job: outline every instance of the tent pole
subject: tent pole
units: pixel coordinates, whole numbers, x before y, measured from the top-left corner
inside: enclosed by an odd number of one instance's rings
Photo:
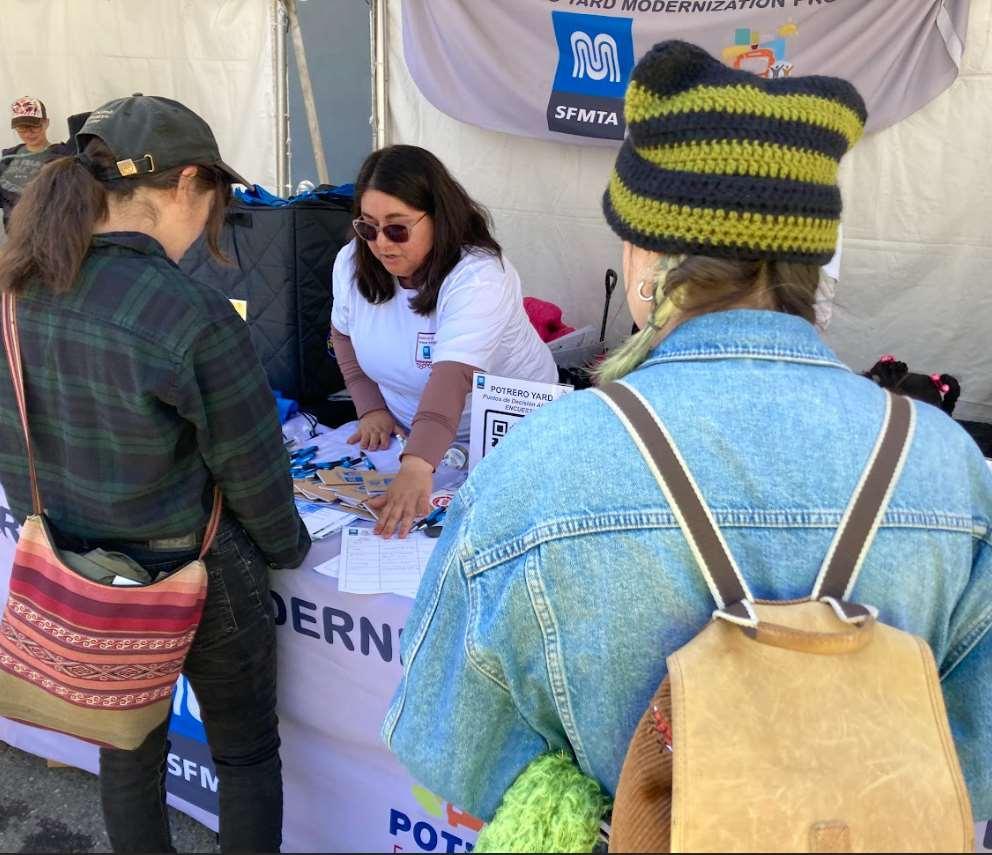
[[[291,193],[290,144],[288,126],[289,111],[288,98],[288,59],[286,51],[286,38],[287,20],[285,10],[280,0],[273,0],[274,73],[276,84],[276,194],[288,197]]]
[[[329,184],[330,181],[317,112],[313,88],[308,66],[302,34],[299,23],[297,0],[284,0],[288,16],[297,68],[299,76],[317,170],[319,184]]]
[[[387,145],[389,136],[387,122],[387,95],[388,69],[387,65],[388,5],[387,0],[372,0],[370,28],[371,26],[373,60],[372,67],[373,93],[373,148],[378,149]]]

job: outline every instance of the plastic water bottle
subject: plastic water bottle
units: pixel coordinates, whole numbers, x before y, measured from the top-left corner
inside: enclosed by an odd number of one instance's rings
[[[458,444],[454,444],[445,452],[441,462],[450,468],[460,470],[467,468],[468,460],[468,453],[466,448]]]

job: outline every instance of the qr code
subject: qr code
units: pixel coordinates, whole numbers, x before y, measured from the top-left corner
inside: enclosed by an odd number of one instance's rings
[[[494,448],[507,433],[509,429],[509,425],[507,421],[503,420],[493,420],[492,430],[491,445]]]
[[[492,411],[487,411],[485,421],[485,445],[483,455],[496,448],[522,416],[507,413]]]

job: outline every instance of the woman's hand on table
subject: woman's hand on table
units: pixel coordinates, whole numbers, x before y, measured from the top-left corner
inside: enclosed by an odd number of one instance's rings
[[[389,447],[393,436],[403,436],[404,433],[388,410],[380,409],[365,414],[359,421],[356,431],[346,440],[350,445],[360,441],[360,449],[373,451],[384,450]]]
[[[433,486],[433,467],[425,459],[412,455],[405,455],[402,459],[400,471],[390,484],[385,494],[371,500],[366,504],[379,516],[374,532],[388,539],[396,531],[401,539],[406,537],[415,521],[427,515],[430,509],[430,497]]]

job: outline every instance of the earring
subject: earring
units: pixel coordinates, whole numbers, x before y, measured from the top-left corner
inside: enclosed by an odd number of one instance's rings
[[[647,281],[643,279],[639,281],[637,288],[637,294],[640,300],[644,302],[653,302],[654,298],[653,289],[646,297],[643,292],[643,287]]]

